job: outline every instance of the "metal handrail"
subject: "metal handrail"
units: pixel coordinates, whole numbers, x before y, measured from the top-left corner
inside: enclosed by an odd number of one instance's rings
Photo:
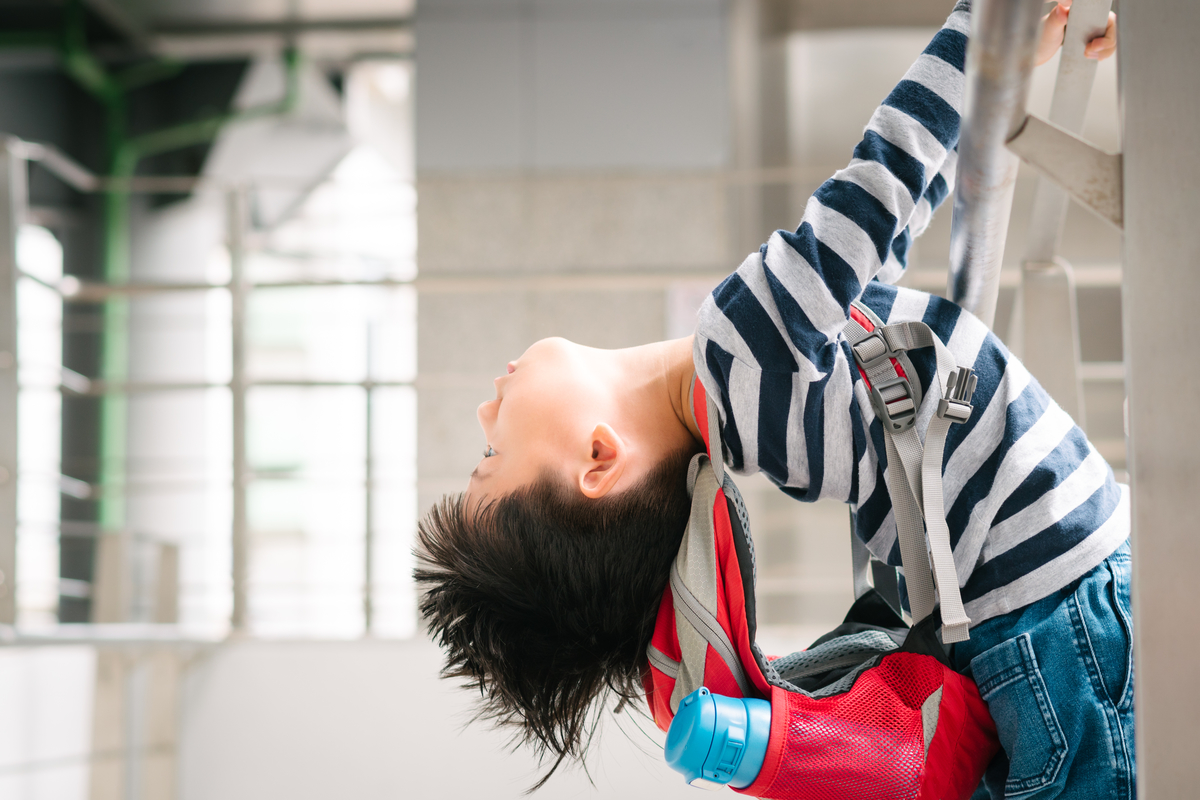
[[[218,290],[227,290],[233,298],[233,373],[229,381],[162,382],[93,380],[65,368],[59,368],[55,388],[75,395],[104,396],[119,393],[229,388],[235,398],[233,488],[235,511],[231,541],[233,556],[233,612],[230,618],[230,637],[245,636],[248,604],[247,587],[248,522],[246,512],[246,492],[249,483],[259,476],[247,464],[245,432],[245,393],[251,387],[360,387],[369,399],[376,389],[414,386],[413,381],[378,380],[370,376],[362,380],[254,379],[246,374],[244,309],[247,296],[253,290],[275,288],[364,286],[384,288],[414,285],[413,279],[335,280],[319,279],[252,281],[244,273],[244,255],[247,245],[247,183],[164,176],[153,178],[123,177],[115,179],[99,177],[52,146],[4,136],[3,143],[15,168],[33,161],[80,192],[150,192],[221,188],[228,197],[229,244],[232,274],[228,282],[167,283],[143,282],[85,283],[72,276],[49,282],[10,266],[12,276],[32,279],[58,293],[65,302],[104,302],[111,298],[133,295]],[[199,637],[174,625],[100,624],[63,624],[51,629],[27,630],[9,625],[0,627],[0,645],[44,645],[85,644],[128,647],[163,646],[208,646],[220,642],[222,637]],[[365,592],[371,590],[371,546],[367,545]],[[368,632],[372,610],[370,598],[363,598]],[[363,481],[370,508],[373,481]],[[25,208],[13,206],[11,217],[20,220]],[[16,188],[24,202],[24,180]],[[273,184],[270,180],[255,180],[254,185]],[[15,605],[7,616],[10,622],[15,616]],[[5,543],[15,553],[15,540]],[[73,482],[67,489],[80,490]],[[11,585],[12,576],[2,576]]]
[[[1025,106],[1034,59],[1043,4],[1042,0],[976,0],[972,15],[970,44],[967,51],[965,105],[959,145],[947,291],[950,298],[989,325],[993,324],[998,293],[998,283],[1019,161],[1004,145],[1025,119]]]
[[[20,626],[0,625],[0,647],[55,646],[78,644],[112,647],[182,647],[205,648],[219,645],[227,638],[222,635],[200,635],[196,632],[174,624],[128,623],[61,623],[51,628],[28,628]]]

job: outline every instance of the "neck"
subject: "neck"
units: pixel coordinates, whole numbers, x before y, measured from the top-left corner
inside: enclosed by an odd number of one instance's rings
[[[660,342],[611,352],[618,377],[613,385],[619,387],[620,403],[628,418],[636,421],[640,439],[646,443],[654,456],[665,457],[669,452],[704,443],[688,402],[694,374],[692,356],[692,337]]]

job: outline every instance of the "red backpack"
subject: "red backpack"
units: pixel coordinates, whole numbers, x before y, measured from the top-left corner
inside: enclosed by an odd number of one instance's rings
[[[974,683],[953,669],[938,638],[939,608],[918,618],[910,630],[873,589],[862,592],[841,626],[805,650],[780,658],[765,657],[755,642],[754,550],[744,503],[719,460],[697,455],[689,468],[692,514],[662,600],[648,653],[649,666],[643,683],[655,724],[667,732],[681,707],[700,697],[753,698],[769,701],[769,726],[760,770],[748,772],[740,765],[747,751],[746,718],[721,735],[705,734],[704,747],[712,746],[703,767],[688,771],[675,764],[694,783],[731,783],[736,792],[779,800],[905,799],[954,800],[971,796],[998,747],[995,727]],[[719,448],[718,412],[696,380],[691,404],[710,453]],[[886,355],[902,374],[907,358],[890,346]],[[953,634],[948,622],[944,638],[953,642],[966,636],[965,624]],[[884,331],[860,306],[856,319]],[[686,724],[692,734],[697,712],[691,708]],[[668,759],[680,736],[668,735]],[[910,588],[917,567],[905,570]],[[952,380],[946,396],[954,397]]]

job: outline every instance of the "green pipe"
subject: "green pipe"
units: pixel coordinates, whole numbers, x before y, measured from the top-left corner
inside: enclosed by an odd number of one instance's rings
[[[61,64],[67,75],[102,104],[105,114],[107,167],[111,175],[126,137],[126,90],[87,49],[84,6],[80,0],[74,0],[65,7],[65,22],[61,43]],[[100,399],[99,474],[96,479],[100,487],[98,520],[103,530],[118,530],[124,527],[126,516],[124,483],[126,454],[128,401],[124,395],[108,395]],[[124,383],[128,377],[128,330],[129,302],[126,297],[109,299],[102,308],[103,319],[101,377],[107,382]],[[112,192],[106,192],[104,200],[103,277],[106,282],[123,282],[129,278],[128,203],[116,199]]]
[[[224,126],[230,123],[287,113],[295,107],[298,98],[299,60],[295,50],[285,52],[286,92],[279,101],[236,112],[216,115],[118,141],[114,151],[110,175],[115,185],[105,192],[105,280],[111,284],[129,281],[131,256],[130,195],[127,186],[142,158],[213,140]],[[124,394],[105,397],[102,414],[101,461],[103,468],[99,481],[103,488],[99,521],[104,528],[119,529],[125,522],[124,480],[128,417],[128,402]],[[121,297],[108,300],[105,307],[104,379],[111,382],[123,382],[128,378],[129,332],[129,299]]]
[[[213,140],[224,126],[234,122],[288,113],[298,105],[300,56],[293,48],[284,52],[286,89],[281,100],[236,112],[215,115],[129,138],[126,130],[127,92],[134,87],[175,75],[185,65],[175,61],[160,61],[135,67],[115,76],[87,50],[84,10],[81,0],[73,0],[67,4],[66,23],[61,41],[61,61],[64,71],[105,107],[109,186],[105,189],[103,271],[104,280],[112,285],[127,282],[130,277],[131,246],[129,182],[142,158]],[[127,397],[115,393],[101,399],[100,486],[99,521],[103,529],[118,530],[125,525],[125,484],[128,411]],[[119,384],[128,380],[129,336],[129,299],[122,296],[105,301],[102,364],[101,371],[104,381]]]
[[[173,77],[185,68],[186,63],[175,59],[165,58],[139,63],[118,73],[114,77],[121,87],[127,91],[145,85]]]

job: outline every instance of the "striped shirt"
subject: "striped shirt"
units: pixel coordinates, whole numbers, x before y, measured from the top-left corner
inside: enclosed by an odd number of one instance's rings
[[[971,365],[979,376],[970,420],[950,427],[943,464],[945,508],[964,605],[974,624],[1019,608],[1061,589],[1099,564],[1129,537],[1128,495],[1080,429],[982,322],[950,301],[889,284],[903,274],[909,245],[951,190],[965,84],[964,65],[970,11],[962,2],[873,116],[848,166],[822,185],[809,201],[797,231],[778,231],[717,288],[702,306],[694,346],[696,374],[720,408],[725,461],[738,473],[763,472],[786,493],[804,502],[831,497],[855,507],[855,533],[878,559],[900,566],[896,528],[885,480],[888,469],[883,431],[843,333],[851,302],[858,298],[888,323],[918,319],[930,325],[961,365]],[[933,380],[937,364],[931,348],[909,352],[924,393],[916,424],[922,440],[942,392]]]

